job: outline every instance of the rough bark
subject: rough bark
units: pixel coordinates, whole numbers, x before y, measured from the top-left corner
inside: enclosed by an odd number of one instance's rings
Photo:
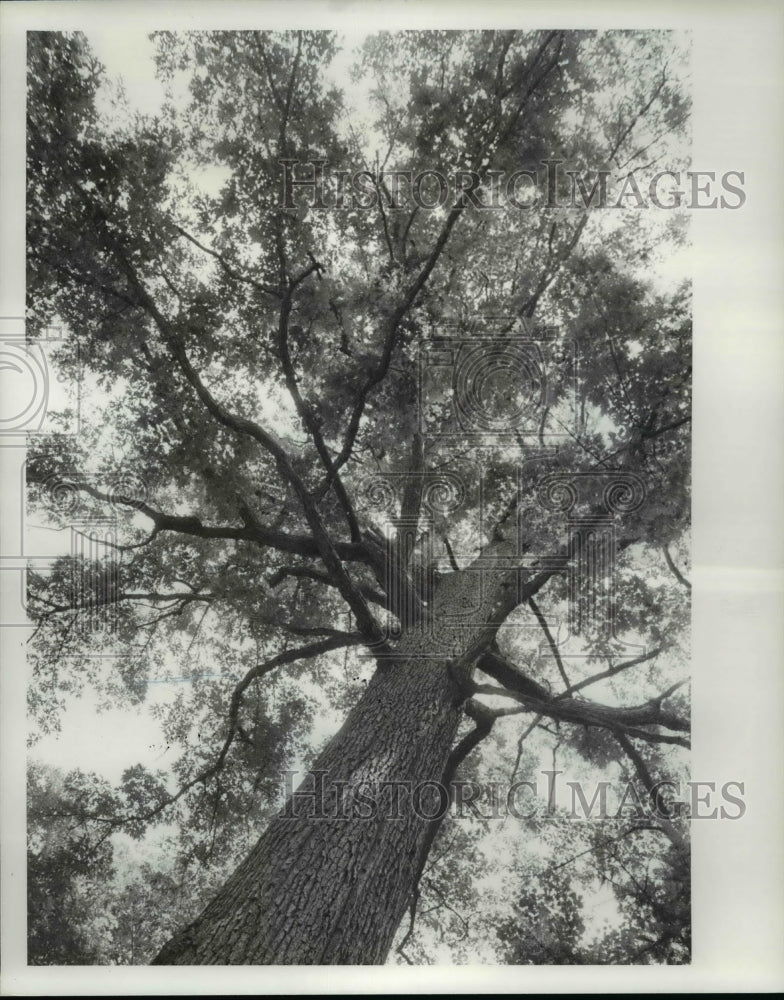
[[[312,799],[300,798],[273,820],[251,853],[196,922],[163,949],[155,964],[373,964],[383,962],[409,899],[420,840],[428,824],[408,808],[408,797],[400,796],[402,819],[387,818],[383,804],[375,818],[314,818]],[[377,674],[363,697],[316,764],[313,772],[324,771],[325,789],[338,780],[355,787],[361,782],[440,780],[458,723],[458,709],[453,703],[450,680],[442,665],[410,660]],[[335,800],[325,791],[324,812],[333,812]],[[312,779],[306,779],[298,792],[314,788]]]
[[[164,947],[152,964],[382,964],[414,890],[421,851],[437,801],[426,797],[417,811],[408,790],[427,781],[441,782],[461,714],[460,676],[469,674],[475,658],[470,651],[490,640],[493,619],[501,619],[518,600],[517,574],[497,575],[477,604],[477,576],[464,571],[442,579],[428,619],[400,639],[397,658],[380,666],[365,693],[312,768],[313,773],[323,772],[325,818],[314,817],[314,797],[294,796],[266,830],[253,850],[199,917]],[[329,815],[336,810],[336,799],[327,792],[338,781],[355,788],[361,782],[406,782],[397,800],[400,819],[383,796],[375,817],[345,819]],[[313,779],[307,777],[297,792],[313,791]]]

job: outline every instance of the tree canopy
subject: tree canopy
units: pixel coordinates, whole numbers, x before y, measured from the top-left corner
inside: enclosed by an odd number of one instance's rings
[[[438,31],[374,33],[350,54],[333,32],[156,33],[157,69],[170,94],[155,117],[132,112],[80,33],[30,33],[28,47],[28,327],[33,337],[55,323],[66,333],[56,360],[60,377],[83,388],[80,433],[32,437],[27,468],[29,504],[52,524],[102,532],[99,544],[30,575],[32,737],[55,730],[68,697],[152,713],[174,753],[167,770],[139,762],[112,788],[100,773],[31,772],[30,962],[146,962],[219,891],[315,759],[332,761],[374,696],[406,662],[454,684],[441,778],[462,788],[447,815],[412,831],[411,871],[388,960],[585,964],[690,960],[687,799],[691,343],[689,283],[661,266],[687,240],[684,212],[639,206],[652,176],[688,167],[688,57],[678,36],[663,31]],[[573,782],[591,799],[599,782],[612,783],[604,817],[584,818]],[[519,782],[515,810],[493,810],[489,789]],[[412,721],[416,705],[401,692],[388,710]],[[367,778],[387,773],[369,741]],[[608,182],[610,202],[590,198],[590,187]],[[558,791],[541,799],[554,771],[563,776]]]

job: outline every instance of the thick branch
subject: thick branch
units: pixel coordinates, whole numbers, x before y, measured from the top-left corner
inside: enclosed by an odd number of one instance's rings
[[[453,781],[459,766],[478,744],[488,736],[497,717],[497,713],[478,702],[470,701],[465,704],[465,711],[476,723],[475,728],[462,739],[451,752],[445,765],[441,783],[451,798],[453,794]],[[416,866],[410,905],[410,921],[407,933],[399,946],[398,951],[406,944],[413,930],[419,896],[419,886],[428,856],[446,813],[444,809],[439,816],[430,821],[420,846]]]
[[[309,492],[294,468],[286,451],[277,438],[254,421],[232,413],[211,394],[190,362],[180,337],[160,311],[143,284],[118,241],[108,232],[103,211],[92,206],[104,224],[101,228],[107,249],[114,255],[137,297],[139,304],[152,318],[175,361],[200,400],[216,421],[238,434],[249,437],[261,445],[273,458],[282,477],[293,489],[301,505],[320,555],[328,573],[336,580],[336,585],[354,614],[359,627],[370,641],[381,646],[385,645],[384,635],[344,568]],[[90,206],[90,201],[79,188]]]
[[[69,485],[103,502],[123,505],[142,513],[153,521],[154,533],[169,531],[206,539],[245,540],[286,553],[308,557],[319,557],[320,551],[314,536],[303,534],[291,534],[263,526],[256,522],[239,527],[224,525],[214,526],[204,525],[199,517],[174,515],[162,512],[143,501],[110,494],[94,487],[77,475],[67,480]],[[335,542],[335,550],[341,561],[371,563],[371,557],[364,545],[356,543]],[[29,471],[28,483],[44,482],[42,478]]]
[[[284,566],[276,570],[266,581],[271,588],[277,587],[287,577],[306,578],[335,588],[335,583],[326,573],[309,567],[291,566]],[[389,604],[388,598],[381,592],[367,585],[358,584],[357,587],[366,599],[382,607],[387,608]]]
[[[307,429],[345,515],[352,541],[359,542],[360,531],[356,515],[322,434],[320,420],[309,403],[302,398],[289,348],[288,333],[292,304],[291,295],[297,284],[315,270],[319,270],[321,266],[314,262],[291,285],[281,305],[278,326],[278,353],[283,370],[285,382],[298,414]]]
[[[508,660],[496,652],[488,651],[478,659],[477,666],[504,686],[500,688],[489,685],[475,685],[474,692],[487,695],[511,697],[527,706],[530,710],[561,721],[596,726],[637,736],[652,742],[666,742],[688,747],[688,742],[684,737],[666,735],[645,730],[639,727],[655,726],[678,732],[688,732],[690,728],[688,721],[673,713],[662,709],[662,702],[672,691],[667,691],[641,705],[628,707],[606,706],[589,700],[560,697],[552,698],[541,685],[527,676]]]

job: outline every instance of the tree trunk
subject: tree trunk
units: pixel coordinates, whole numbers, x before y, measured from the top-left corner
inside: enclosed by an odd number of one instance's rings
[[[323,772],[323,818],[314,817],[313,779],[307,778],[293,797],[271,823],[252,851],[199,917],[165,946],[152,964],[383,964],[415,886],[423,841],[440,802],[434,788],[422,792],[421,803],[410,791],[426,782],[441,782],[460,718],[460,694],[448,661],[480,642],[500,605],[514,606],[506,596],[511,583],[496,579],[493,591],[476,605],[477,577],[466,571],[443,578],[430,617],[440,623],[437,638],[425,623],[415,634],[404,634],[398,645],[402,657],[376,672],[365,693],[313,767],[313,773]],[[397,800],[382,797],[375,816],[340,818],[334,785],[345,781],[348,790],[361,783],[404,782]],[[469,623],[463,611],[461,628],[449,623],[448,616],[472,605]]]

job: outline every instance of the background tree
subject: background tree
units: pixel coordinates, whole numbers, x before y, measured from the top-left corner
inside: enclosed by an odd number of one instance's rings
[[[99,847],[82,825],[72,819],[76,803],[86,791],[78,787],[78,775],[66,782],[53,771],[34,765],[28,772],[28,963],[34,965],[91,964],[97,960],[96,940],[86,934],[93,893],[112,869],[112,844],[105,839]],[[96,795],[93,788],[87,795]]]
[[[483,834],[429,821],[409,803],[396,821],[379,811],[359,822],[309,818],[307,795],[277,813],[281,771],[306,764],[324,774],[327,812],[343,783],[448,781],[465,773],[480,742],[482,766],[517,774],[546,752],[595,772],[628,767],[653,805],[656,776],[678,774],[689,728],[685,694],[690,371],[689,292],[646,282],[646,269],[684,237],[680,223],[639,211],[624,179],[634,167],[679,167],[688,112],[681,56],[671,35],[657,32],[441,32],[371,35],[358,54],[352,83],[373,113],[354,121],[337,71],[338,39],[325,32],[158,34],[158,70],[173,88],[188,79],[188,101],[170,99],[156,118],[100,112],[102,69],[81,35],[30,35],[28,125],[29,318],[33,331],[58,319],[71,334],[58,359],[65,378],[86,380],[100,406],[78,439],[50,435],[31,449],[30,502],[65,520],[113,513],[121,538],[92,559],[70,557],[30,581],[35,633],[31,706],[42,727],[55,727],[63,694],[91,690],[112,703],[139,704],[171,668],[191,681],[171,704],[155,707],[177,757],[168,775],[132,768],[119,794],[82,814],[107,837],[165,822],[179,827],[180,864],[202,864],[204,909],[155,959],[162,963],[377,963],[391,952],[406,961],[425,892],[440,900],[429,912],[442,931],[470,898],[491,924],[496,904],[477,878],[465,880],[447,835],[471,854]],[[687,851],[681,822],[659,817],[644,831],[626,823],[623,838],[646,837],[662,860],[642,896],[616,877],[629,932],[603,960],[683,960]],[[425,175],[415,201],[396,200],[391,171],[475,172],[484,181],[547,160],[584,173],[606,168],[625,194],[618,209],[602,211],[581,195],[572,207],[566,170],[535,211],[500,202],[497,212],[477,208],[470,185],[458,183],[440,208],[437,174]],[[519,856],[510,866],[523,882],[518,934],[558,899],[544,942],[506,949],[505,960],[562,961],[584,935],[581,892],[542,878]],[[589,563],[600,591],[609,575],[590,532],[567,539],[567,510],[573,518],[604,516],[615,588],[613,627],[590,613],[584,575],[570,602],[583,616],[567,641],[571,571]],[[354,198],[321,207],[312,191],[283,199],[284,162],[316,161],[329,179],[365,168]],[[478,375],[464,384],[427,354],[444,330],[456,345],[451,365],[464,364],[479,336]],[[602,879],[610,878],[609,831],[588,836],[572,827]],[[662,913],[661,894],[673,900],[647,953],[628,910]],[[560,848],[545,819],[522,829],[549,854]],[[111,670],[96,652],[123,652]],[[643,865],[639,845],[622,862]]]

